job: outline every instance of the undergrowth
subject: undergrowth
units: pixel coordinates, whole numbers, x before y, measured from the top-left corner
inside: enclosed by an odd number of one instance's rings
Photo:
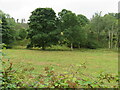
[[[5,89],[20,88],[118,88],[118,78],[117,74],[116,76],[111,74],[105,73],[103,72],[99,74],[99,75],[95,77],[91,77],[90,75],[85,75],[87,74],[82,73],[82,69],[83,69],[87,68],[85,64],[85,63],[75,66],[76,65],[71,65],[69,69],[64,73],[59,73],[55,71],[53,66],[49,66],[44,68],[44,73],[36,74],[33,73],[34,69],[34,67],[30,66],[26,68],[22,69],[14,69],[13,66],[13,62],[12,64],[8,58],[6,61],[2,61],[3,69],[1,73],[2,73],[2,82],[1,89]],[[76,71],[71,68],[77,67],[77,69]],[[116,84],[112,84],[112,83],[116,83]]]

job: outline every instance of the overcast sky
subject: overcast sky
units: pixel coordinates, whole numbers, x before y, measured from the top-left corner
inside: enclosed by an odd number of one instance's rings
[[[102,11],[102,15],[103,15],[109,12],[114,12],[114,13],[118,12],[118,1],[120,0],[0,0],[0,10],[1,10],[6,13],[10,14],[10,16],[14,17],[16,20],[17,18],[21,19],[23,18],[28,19],[31,14],[31,12],[37,8],[41,7],[42,8],[49,7],[54,9],[56,13],[60,12],[63,9],[71,10],[73,12],[77,14],[82,14],[86,16],[90,19],[95,12],[99,12]]]

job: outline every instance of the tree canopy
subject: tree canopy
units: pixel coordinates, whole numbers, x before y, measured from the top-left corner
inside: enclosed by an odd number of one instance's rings
[[[93,48],[91,49],[100,48],[116,48],[119,46],[118,42],[120,42],[120,41],[118,38],[119,35],[118,30],[119,26],[118,25],[118,21],[120,20],[119,15],[119,13],[109,13],[102,16],[102,12],[98,13],[95,13],[91,19],[89,19],[85,16],[81,14],[77,14],[69,10],[65,9],[64,9],[56,15],[55,11],[51,8],[36,8],[35,10],[30,13],[32,13],[29,19],[28,23],[24,23],[25,21],[25,19],[21,19],[21,21],[20,23],[18,18],[16,22],[15,19],[8,14],[6,14],[0,10],[0,36],[2,39],[2,43],[4,43],[9,46],[13,43],[14,46],[14,42],[25,40],[25,39],[30,40],[27,46],[27,48],[38,47],[43,49],[44,51],[47,47],[51,47],[53,45],[65,45],[73,50],[73,48]]]
[[[31,42],[28,47],[30,46],[34,47],[32,46],[37,47],[42,47],[43,51],[47,46],[50,46],[57,43],[58,41],[56,37],[56,33],[57,34],[55,30],[56,30],[57,26],[56,28],[56,14],[52,8],[38,8],[33,11],[31,17],[30,15],[29,24],[29,28],[30,26],[28,36],[30,38]]]

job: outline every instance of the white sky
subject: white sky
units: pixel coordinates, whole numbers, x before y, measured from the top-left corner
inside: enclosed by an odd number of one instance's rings
[[[77,14],[82,14],[86,16],[86,17],[90,19],[95,12],[100,12],[101,10],[103,15],[109,12],[112,12],[117,13],[118,11],[118,1],[120,0],[0,0],[0,10],[1,10],[6,13],[11,14],[9,15],[15,18],[15,19],[19,18],[17,19],[21,19],[23,18],[28,19],[31,14],[31,12],[37,8],[42,7],[40,8],[48,7],[53,8],[55,11],[57,13],[61,11],[63,9],[71,10],[73,12]]]

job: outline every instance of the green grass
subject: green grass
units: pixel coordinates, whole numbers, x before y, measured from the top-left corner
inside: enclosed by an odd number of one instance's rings
[[[7,49],[2,51],[7,54],[8,58],[9,56],[12,63],[13,61],[14,67],[18,68],[19,66],[24,65],[20,68],[25,68],[30,66],[30,65],[35,68],[34,73],[37,73],[42,72],[44,67],[47,66],[53,65],[56,71],[61,72],[63,72],[69,69],[70,65],[78,65],[82,63],[86,63],[86,67],[87,67],[84,71],[85,73],[95,75],[103,71],[104,72],[115,74],[119,73],[118,72],[118,54],[117,52],[103,49],[91,50],[87,49],[83,49],[71,51],[46,51],[36,50],[18,49]]]

